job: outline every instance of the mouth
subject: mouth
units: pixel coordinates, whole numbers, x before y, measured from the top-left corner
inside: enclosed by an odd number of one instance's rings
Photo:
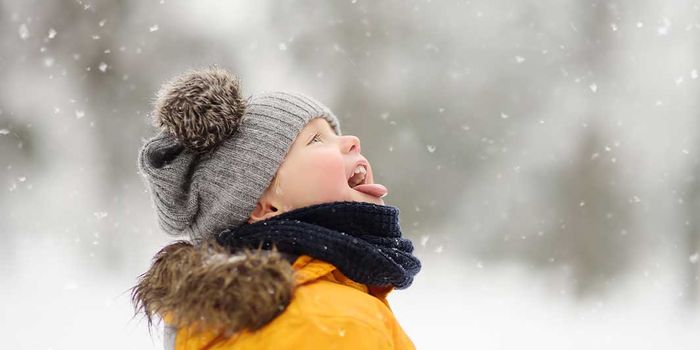
[[[354,166],[348,177],[348,186],[352,189],[370,196],[379,198],[379,200],[388,194],[388,191],[386,187],[380,184],[373,183],[373,179],[369,165],[365,160],[359,160]]]
[[[348,183],[349,187],[353,188],[360,185],[371,183],[370,181],[369,166],[367,162],[361,160],[356,163],[351,170],[350,174],[348,176]]]

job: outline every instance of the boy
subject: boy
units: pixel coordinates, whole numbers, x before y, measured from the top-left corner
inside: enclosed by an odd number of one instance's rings
[[[375,184],[370,163],[362,156],[359,138],[341,134],[339,121],[327,107],[306,95],[283,92],[265,93],[243,100],[237,78],[227,71],[216,66],[187,72],[164,84],[155,100],[154,123],[162,130],[144,145],[139,154],[139,168],[151,192],[161,229],[172,235],[188,235],[190,241],[180,240],[158,251],[149,270],[141,275],[131,294],[137,312],[144,311],[150,325],[153,316],[164,318],[166,349],[414,349],[414,345],[394,317],[385,296],[395,288],[406,289],[421,268],[410,241],[401,236],[397,207],[384,205],[382,198],[389,192],[383,185]]]

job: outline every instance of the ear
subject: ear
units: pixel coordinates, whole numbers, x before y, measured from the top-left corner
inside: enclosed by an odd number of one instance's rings
[[[267,219],[276,215],[280,213],[278,207],[269,200],[267,196],[263,196],[259,201],[250,216],[248,223],[253,223],[258,221]]]

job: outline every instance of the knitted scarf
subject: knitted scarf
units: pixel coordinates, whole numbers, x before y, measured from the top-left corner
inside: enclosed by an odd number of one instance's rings
[[[227,229],[216,235],[217,242],[233,251],[243,248],[256,248],[271,249],[273,244],[280,252],[297,255],[304,254],[331,263],[349,278],[357,282],[373,286],[386,286],[391,285],[398,289],[404,289],[410,286],[414,276],[421,270],[421,262],[412,253],[414,248],[412,242],[402,236],[398,218],[399,211],[397,207],[363,202],[345,201],[330,202],[295,209],[258,222]]]

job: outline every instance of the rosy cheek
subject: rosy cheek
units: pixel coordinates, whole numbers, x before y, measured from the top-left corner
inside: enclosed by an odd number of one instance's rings
[[[344,164],[341,158],[332,155],[332,154],[319,153],[314,157],[310,158],[308,163],[309,169],[313,169],[315,170],[308,173],[311,175],[309,179],[315,187],[316,186],[325,191],[338,192],[344,189],[342,185],[347,184]]]

